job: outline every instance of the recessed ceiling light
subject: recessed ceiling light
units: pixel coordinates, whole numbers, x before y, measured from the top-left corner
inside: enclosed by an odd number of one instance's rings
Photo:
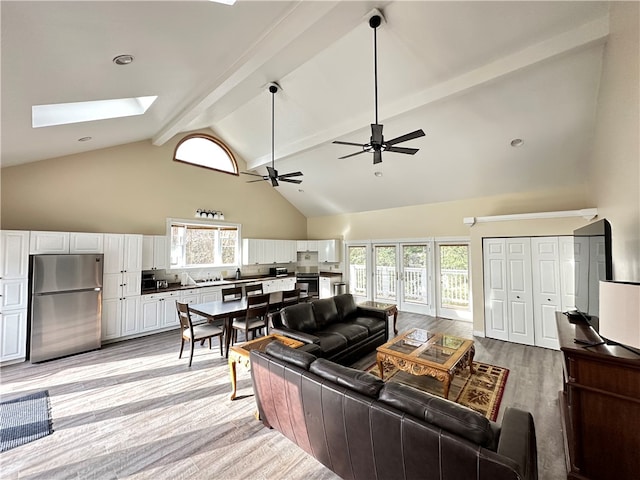
[[[119,55],[114,58],[113,61],[116,64],[121,66],[124,65],[128,65],[132,63],[134,59],[135,58],[131,55],[127,54],[122,54],[124,55]]]
[[[85,142],[90,140],[93,138],[90,136],[85,136],[87,137],[82,137],[77,140],[80,142]]]
[[[157,98],[157,96],[104,100],[32,106],[32,127],[35,128],[76,123],[139,115],[144,114]]]
[[[298,189],[298,192],[303,193],[304,193],[304,190],[302,189]]]
[[[382,177],[383,175],[384,174],[380,171],[375,171],[374,174],[376,177]]]
[[[514,138],[510,143],[511,146],[514,147],[518,147],[522,146],[524,142],[523,139],[519,138]]]

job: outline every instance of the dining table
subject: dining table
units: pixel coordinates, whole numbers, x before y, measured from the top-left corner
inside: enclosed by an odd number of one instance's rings
[[[189,304],[189,311],[206,318],[210,323],[222,320],[224,324],[225,333],[224,337],[225,347],[225,357],[228,358],[232,324],[234,318],[241,318],[246,314],[248,302],[246,296],[239,298],[241,299],[224,301],[222,300],[196,304]],[[270,292],[270,305],[274,305],[279,304],[282,300],[282,291]],[[307,300],[307,296],[301,293],[300,298],[301,302]],[[268,335],[269,323],[267,320],[265,323],[266,334]]]

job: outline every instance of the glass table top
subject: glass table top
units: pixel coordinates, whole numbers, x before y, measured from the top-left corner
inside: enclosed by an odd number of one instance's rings
[[[444,364],[457,354],[459,356],[466,351],[473,343],[473,341],[445,334],[437,333],[433,333],[420,329],[414,329],[393,339],[385,345],[379,348],[399,354],[403,356],[426,361],[437,364]]]

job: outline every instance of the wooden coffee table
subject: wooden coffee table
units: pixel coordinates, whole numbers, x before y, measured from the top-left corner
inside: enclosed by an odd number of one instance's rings
[[[252,340],[251,341],[236,345],[230,347],[228,358],[232,388],[230,400],[235,400],[237,388],[236,385],[236,364],[240,364],[248,370],[250,367],[250,351],[255,350],[264,351],[267,345],[274,341],[278,341],[292,348],[298,348],[305,343],[277,334],[269,334],[269,335]]]
[[[412,329],[394,338],[377,349],[377,363],[381,379],[383,379],[383,364],[390,364],[405,372],[415,375],[421,376],[425,375],[430,376],[443,383],[444,398],[448,398],[450,385],[456,370],[468,365],[471,373],[473,373],[473,359],[475,352],[474,341],[441,333],[433,333],[420,329]]]

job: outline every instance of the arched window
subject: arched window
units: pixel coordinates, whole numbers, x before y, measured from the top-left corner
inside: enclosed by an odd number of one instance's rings
[[[238,175],[238,166],[232,153],[228,147],[220,141],[208,135],[207,134],[190,134],[181,140],[176,147],[174,155],[174,161],[187,163],[234,175]]]

